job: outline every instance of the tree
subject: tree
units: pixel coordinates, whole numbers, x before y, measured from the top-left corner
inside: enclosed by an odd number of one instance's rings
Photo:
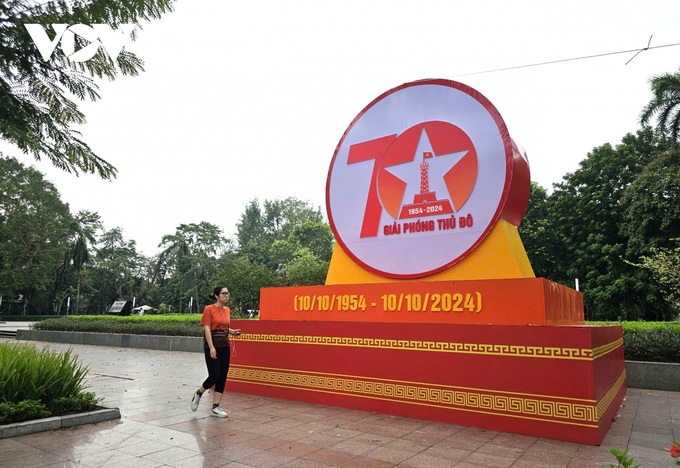
[[[324,284],[328,272],[329,262],[321,260],[308,248],[302,247],[295,252],[293,260],[287,266],[287,277],[289,284],[296,286],[311,285],[320,285]]]
[[[264,205],[264,214],[263,225],[266,236],[272,241],[279,239],[286,238],[294,227],[298,226],[305,222],[312,222],[319,223],[323,222],[323,216],[319,208],[314,208],[308,203],[293,197],[289,197],[282,200],[265,200]]]
[[[313,255],[321,261],[325,262],[329,262],[332,255],[334,243],[334,237],[329,225],[327,223],[319,221],[305,221],[294,226],[291,231],[288,237],[291,241],[295,242],[298,246],[308,248]]]
[[[194,297],[200,310],[199,298],[203,297],[202,291],[209,289],[217,268],[217,259],[226,252],[228,244],[219,227],[207,222],[181,224],[173,235],[164,235],[159,246],[163,249],[156,259],[155,266],[156,277],[162,286],[162,302],[175,305],[181,310],[183,304],[189,304],[190,298]]]
[[[293,197],[281,200],[265,200],[261,207],[257,199],[251,200],[246,207],[237,226],[238,251],[234,252],[234,257],[220,267],[218,277],[224,280],[233,292],[233,305],[241,311],[259,308],[259,288],[271,286],[324,284],[333,247],[333,236],[329,226],[324,220],[320,209]],[[277,276],[276,271],[280,263],[288,271],[285,277]]]
[[[671,239],[672,246],[667,248],[658,248],[654,247],[650,249],[649,256],[643,256],[639,266],[648,271],[650,271],[661,285],[666,295],[667,301],[671,304],[676,318],[680,318],[680,238]]]
[[[670,247],[671,239],[680,237],[680,148],[675,148],[670,150],[657,152],[651,161],[645,166],[640,174],[636,179],[625,191],[622,198],[622,203],[625,208],[620,231],[628,238],[627,255],[635,259],[642,255],[648,255],[651,248],[665,248]]]
[[[627,134],[616,148],[606,144],[593,150],[574,173],[565,175],[562,183],[555,185],[555,190],[549,198],[550,229],[556,234],[556,244],[558,251],[555,275],[552,279],[571,286],[575,278],[579,278],[584,296],[587,319],[600,320],[624,319],[633,320],[641,319],[658,320],[668,317],[668,305],[660,293],[658,286],[648,280],[639,268],[631,265],[626,257],[628,239],[620,230],[626,208],[622,200],[626,191],[658,152],[666,149],[666,141],[655,136],[651,129],[645,128],[635,135]]]
[[[138,24],[142,20],[156,19],[172,9],[173,0],[83,0],[75,1],[53,0],[39,3],[22,0],[4,0],[0,6],[0,138],[14,144],[25,153],[32,154],[38,161],[44,156],[60,169],[77,174],[81,171],[88,173],[96,173],[104,179],[116,177],[116,168],[97,156],[81,138],[75,126],[85,123],[86,119],[73,99],[96,101],[99,97],[97,79],[115,80],[119,75],[138,75],[143,69],[143,60],[124,49],[115,57],[110,57],[103,48],[90,59],[82,62],[70,61],[58,47],[49,60],[44,60],[24,24],[50,25],[55,24],[106,24],[116,28],[122,24]],[[76,48],[83,47],[86,41],[75,34]],[[131,39],[135,39],[136,33],[132,32]]]
[[[657,116],[657,130],[663,135],[670,137],[674,143],[680,142],[680,72],[674,73],[666,73],[652,77],[650,81],[650,86],[653,96],[649,103],[644,108],[640,117],[640,124],[647,125],[653,116]]]
[[[248,245],[251,242],[256,244],[261,243],[264,233],[262,213],[257,199],[254,199],[249,202],[240,218],[240,220],[237,224],[237,235],[238,245],[241,249]]]
[[[284,239],[274,241],[269,247],[267,255],[268,259],[267,264],[271,264],[276,265],[281,264],[285,265],[293,261],[301,250],[303,249],[315,257],[316,261],[325,262],[327,267],[332,254],[334,239],[332,232],[327,223],[309,221],[305,221],[300,224],[295,225],[290,231],[287,237]]]
[[[99,240],[90,270],[92,288],[89,301],[92,312],[105,312],[115,300],[131,300],[137,293],[143,280],[147,261],[143,256],[137,253],[135,240],[125,240],[122,228],[118,227],[104,232]]]
[[[217,276],[216,283],[228,287],[231,293],[231,296],[229,305],[234,313],[233,317],[240,316],[244,316],[248,310],[259,310],[260,288],[275,286],[277,283],[274,271],[262,264],[253,263],[245,256],[240,256],[232,259],[221,269]]]
[[[57,190],[52,184],[44,179],[42,174],[33,168],[26,168],[14,158],[5,158],[0,152],[0,295],[6,298],[15,297],[22,294],[25,314],[26,310],[52,310],[52,303],[48,298],[51,287],[54,283],[56,272],[69,248],[67,240],[73,226],[73,219],[66,204],[61,201]]]
[[[96,244],[96,232],[102,229],[100,217],[97,213],[82,211],[76,215],[66,241],[69,245],[69,249],[65,251],[63,262],[57,271],[49,303],[58,303],[56,310],[58,314],[62,309],[61,305],[64,299],[74,295],[74,307],[77,312],[80,305],[80,289],[84,266],[90,260],[90,246]]]
[[[292,250],[288,256],[281,249],[281,241],[298,242],[289,238],[295,229],[299,229],[293,236],[297,238],[305,235],[300,229],[311,230],[325,237],[326,235],[318,225],[324,225],[323,216],[319,208],[314,208],[308,203],[292,197],[281,200],[265,200],[261,209],[257,199],[251,200],[243,213],[237,226],[237,236],[240,254],[247,255],[251,262],[263,264],[275,270],[279,262],[285,264],[284,257],[292,258]],[[319,245],[314,248],[320,252],[326,249],[330,253],[332,249],[332,240],[330,246],[325,246],[323,241],[319,241]],[[305,228],[301,227],[307,223],[312,223]],[[276,254],[272,254],[272,246]]]
[[[551,278],[555,276],[559,255],[556,249],[558,242],[556,233],[550,228],[548,195],[546,190],[535,182],[531,182],[530,196],[526,212],[518,230],[536,277]]]

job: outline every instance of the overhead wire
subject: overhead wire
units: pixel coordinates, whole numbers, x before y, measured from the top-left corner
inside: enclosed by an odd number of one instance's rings
[[[680,43],[667,44],[655,46],[651,46],[652,35],[650,38],[647,46],[641,49],[635,49],[597,54],[563,59],[542,62],[494,69],[467,73],[454,75],[451,77],[460,77],[484,74],[505,71],[527,68],[559,63],[596,58],[635,52],[635,55],[627,61],[625,65],[629,63],[639,54],[644,51],[655,49],[679,46]]]

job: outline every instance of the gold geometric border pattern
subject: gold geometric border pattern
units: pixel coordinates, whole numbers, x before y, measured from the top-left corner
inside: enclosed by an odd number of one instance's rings
[[[599,347],[593,348],[593,359],[599,358],[623,346],[623,339],[622,337],[612,342]]]
[[[626,373],[625,368],[616,381],[609,390],[597,404],[597,416],[598,420],[600,419],[609,407],[618,393],[621,389],[626,379]]]
[[[497,416],[536,420],[540,421],[597,428],[599,413],[594,400],[589,400],[551,396],[496,391],[394,380],[380,379],[368,379],[364,377],[322,373],[311,373],[283,369],[231,365],[228,380],[257,385],[269,386],[404,403],[408,404],[487,414]]]
[[[239,341],[310,345],[354,347],[451,353],[458,354],[470,354],[538,358],[592,361],[616,349],[624,343],[621,339],[594,349],[588,349],[496,344],[444,342],[440,341],[404,340],[377,338],[341,337],[327,336],[293,335],[245,333],[239,337]]]

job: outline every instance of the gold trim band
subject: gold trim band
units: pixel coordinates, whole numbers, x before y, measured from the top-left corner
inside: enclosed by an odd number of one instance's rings
[[[619,338],[615,341],[593,349],[515,345],[499,344],[449,342],[436,341],[405,340],[373,338],[298,335],[247,333],[240,335],[240,341],[287,344],[368,348],[450,353],[457,354],[487,355],[513,357],[559,359],[585,361],[593,361],[623,346],[623,339]]]
[[[619,348],[619,347],[623,347],[623,339],[622,337],[610,343],[608,343],[599,347],[593,348],[593,360],[601,357]]]
[[[626,380],[626,372],[625,368],[609,390],[597,404],[597,416],[598,420],[602,417],[609,407],[618,393],[621,389],[623,385]]]
[[[554,423],[596,428],[600,419],[614,399],[625,380],[625,369],[600,402],[552,396],[524,394],[483,389],[452,387],[415,382],[381,379],[370,379],[363,377],[324,373],[310,373],[285,369],[231,365],[228,380],[253,385],[268,386],[387,401],[459,411],[473,412],[496,416],[527,419]]]

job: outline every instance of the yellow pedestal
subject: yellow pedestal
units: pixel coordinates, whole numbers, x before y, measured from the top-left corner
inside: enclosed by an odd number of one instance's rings
[[[461,262],[440,273],[417,280],[420,281],[443,281],[489,279],[526,278],[535,278],[534,273],[516,227],[503,220],[499,220],[481,245],[477,248]],[[404,280],[385,278],[366,270],[354,262],[336,242],[330,264],[325,285],[346,284],[387,283],[409,281]]]

